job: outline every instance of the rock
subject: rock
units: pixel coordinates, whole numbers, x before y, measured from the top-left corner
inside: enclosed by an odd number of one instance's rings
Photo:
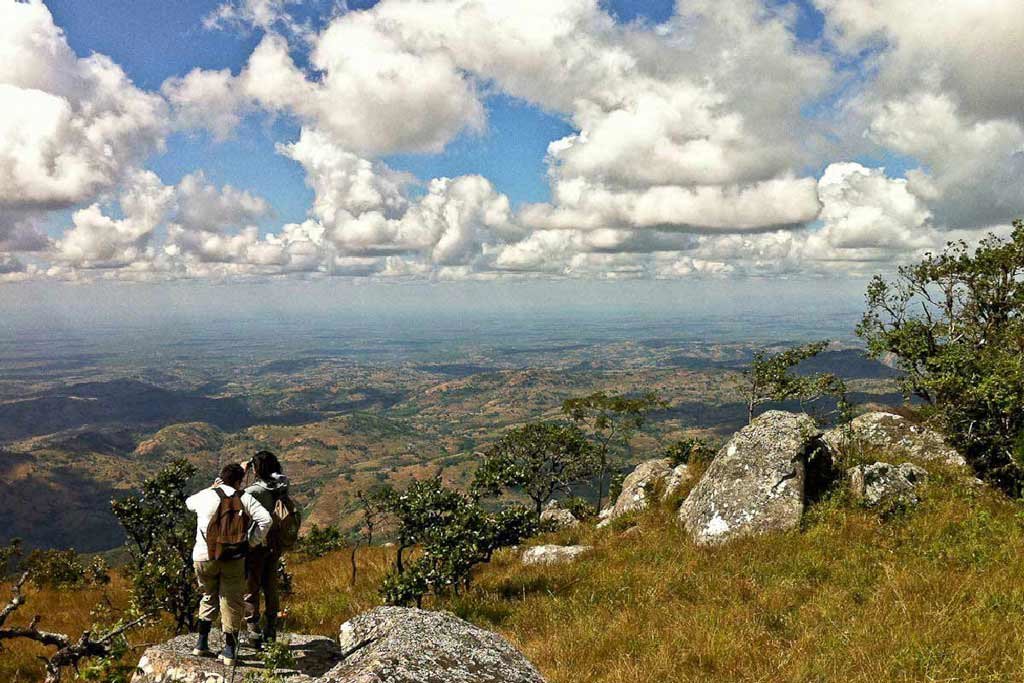
[[[177,637],[159,645],[148,647],[140,659],[137,670],[132,679],[132,683],[225,683],[244,680],[247,673],[262,673],[263,663],[258,653],[243,645],[240,658],[234,670],[224,666],[215,658],[197,657],[190,654],[198,636],[190,634]],[[282,642],[287,640],[295,660],[295,669],[281,670],[282,678],[292,683],[311,683],[326,680],[321,678],[342,660],[342,652],[337,643],[328,637],[304,635],[286,635],[281,637]],[[211,649],[218,653],[223,646],[221,631],[215,630],[211,634]]]
[[[867,507],[883,507],[890,508],[903,505],[913,505],[919,502],[916,492],[918,486],[927,481],[928,476],[927,471],[916,465],[909,463],[894,465],[883,462],[876,462],[869,465],[862,465],[850,468],[847,472],[849,488],[853,496]]]
[[[565,546],[555,545],[542,545],[529,548],[522,554],[521,560],[524,565],[548,565],[572,562],[580,556],[592,550],[592,546],[576,545]]]
[[[342,662],[323,676],[323,682],[342,683],[544,683],[544,679],[527,659],[500,635],[479,628],[448,613],[397,607],[380,607],[354,617],[340,627],[339,644],[345,656]]]
[[[669,460],[663,458],[649,460],[641,463],[625,478],[621,491],[614,505],[602,511],[599,528],[606,526],[613,520],[629,512],[644,510],[649,506],[651,495],[658,485],[663,485],[662,499],[664,500],[677,491],[690,476],[688,465],[683,464],[673,468]]]
[[[547,525],[553,528],[558,529],[571,528],[579,525],[579,521],[570,510],[560,507],[557,501],[551,500],[547,505],[540,515],[540,521],[542,525]]]
[[[935,431],[913,423],[898,415],[882,412],[871,412],[856,417],[847,425],[830,430],[823,435],[822,439],[834,453],[850,447],[877,450],[895,459],[909,458],[924,462],[935,462],[963,467],[967,464],[964,458]]]
[[[798,526],[804,507],[806,462],[809,452],[816,447],[820,433],[812,419],[808,415],[769,410],[735,434],[717,455],[680,508],[679,519],[697,544],[704,545],[719,543],[740,536],[787,530]]]

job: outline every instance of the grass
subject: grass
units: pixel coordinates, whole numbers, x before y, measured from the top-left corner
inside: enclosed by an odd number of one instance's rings
[[[571,566],[522,567],[510,550],[479,571],[468,595],[432,603],[504,635],[524,651],[551,683],[589,682],[628,683],[667,681],[1019,681],[1024,670],[1024,586],[1019,569],[1024,550],[1021,506],[990,489],[977,487],[952,473],[937,471],[926,488],[920,506],[886,520],[834,494],[808,510],[802,530],[705,549],[695,547],[677,525],[670,505],[655,509],[599,530],[588,527],[548,536],[537,542],[581,542],[595,545],[595,552]],[[383,548],[361,551],[359,581],[351,587],[347,551],[293,565],[297,593],[286,601],[288,629],[334,636],[343,620],[377,604],[376,585],[389,560]],[[24,612],[36,607],[48,615],[44,626],[75,629],[88,622],[88,606],[98,600],[98,591],[58,594],[34,591]],[[12,643],[0,658],[0,680],[29,681],[36,675],[35,649]],[[123,584],[116,582],[111,591],[115,603],[124,601]],[[154,629],[133,636],[133,641],[151,640],[159,635]]]

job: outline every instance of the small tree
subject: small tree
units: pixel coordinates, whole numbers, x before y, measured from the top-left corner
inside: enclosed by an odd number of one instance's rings
[[[873,356],[891,355],[905,374],[902,379],[904,394],[916,396],[928,403],[951,440],[979,471],[1017,493],[1021,488],[1021,464],[1024,457],[1024,222],[1017,220],[1007,241],[991,235],[972,252],[964,242],[949,243],[941,254],[927,254],[919,264],[901,267],[892,282],[876,276],[866,289],[867,309],[857,330]]]
[[[167,612],[174,618],[177,631],[194,629],[199,596],[192,568],[192,553],[196,532],[195,517],[184,507],[189,485],[196,473],[196,468],[185,460],[177,460],[166,467],[154,477],[145,481],[140,494],[113,501],[112,509],[127,534],[127,547],[131,560],[127,568],[132,584],[133,602],[139,612],[148,612],[158,608]]]
[[[350,554],[351,572],[351,585],[355,585],[357,577],[357,553],[360,545],[372,546],[375,532],[382,524],[386,515],[384,501],[378,493],[365,493],[361,490],[355,495],[362,511],[362,523],[358,530],[357,536],[352,545]]]
[[[654,392],[648,392],[636,397],[596,392],[589,395],[563,401],[562,412],[576,424],[586,430],[594,444],[599,465],[596,508],[601,511],[609,472],[609,457],[613,447],[628,451],[630,439],[644,425],[648,412],[666,405]]]
[[[772,354],[763,350],[755,353],[751,365],[744,373],[748,423],[752,421],[757,407],[768,402],[777,402],[794,399],[804,403],[814,402],[827,395],[837,396],[842,403],[846,392],[845,382],[831,373],[818,373],[811,375],[799,375],[792,372],[793,368],[803,361],[816,356],[827,347],[829,341],[818,341]]]
[[[56,650],[47,656],[39,657],[43,662],[45,674],[45,683],[60,683],[66,668],[78,669],[81,662],[114,657],[125,651],[124,634],[142,624],[151,614],[144,614],[129,620],[122,620],[98,634],[92,629],[82,632],[78,638],[73,638],[65,634],[41,630],[39,626],[43,617],[37,613],[25,626],[8,626],[7,622],[27,601],[22,591],[26,583],[33,579],[33,569],[22,572],[19,578],[12,584],[10,601],[0,609],[0,643],[5,640],[20,639],[30,640]],[[0,557],[5,563],[18,555],[20,550],[15,543],[0,550]]]
[[[381,591],[387,604],[403,605],[413,603],[420,606],[426,593],[442,594],[468,587],[473,567],[490,560],[495,550],[511,545],[536,532],[537,523],[530,511],[519,505],[509,506],[496,512],[489,512],[483,509],[475,497],[444,487],[438,475],[430,479],[414,482],[404,491],[384,490],[379,497],[383,508],[395,521],[398,540],[395,569],[384,580]],[[414,546],[420,548],[420,554],[408,563],[403,553]]]
[[[601,470],[594,450],[578,428],[571,424],[553,422],[529,423],[510,430],[484,453],[473,480],[473,490],[480,495],[497,495],[505,488],[520,488],[532,501],[535,515],[539,520],[544,504],[557,492],[570,493],[572,484],[586,480]]]

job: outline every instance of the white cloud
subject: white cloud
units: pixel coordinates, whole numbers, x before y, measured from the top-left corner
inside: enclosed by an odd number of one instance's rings
[[[175,126],[184,129],[206,129],[213,133],[215,140],[222,141],[229,138],[244,116],[254,106],[241,90],[240,85],[228,69],[213,71],[195,68],[183,77],[169,78],[160,89],[172,107]]]
[[[166,112],[162,98],[135,88],[119,66],[103,55],[96,54],[80,59],[73,53],[42,0],[0,3],[0,205],[22,208],[47,208],[66,206],[91,199],[96,193],[114,186],[131,166],[161,144],[166,128]]]

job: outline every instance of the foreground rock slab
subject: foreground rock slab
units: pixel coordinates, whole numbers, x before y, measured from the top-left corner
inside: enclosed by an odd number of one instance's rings
[[[448,613],[396,607],[381,607],[357,616],[341,626],[338,640],[344,656],[343,662],[326,674],[321,680],[340,683],[544,683],[544,679],[527,659],[504,638],[494,633],[478,628]]]
[[[248,673],[263,673],[263,663],[259,653],[243,646],[237,665],[234,669],[224,666],[217,659],[190,655],[196,640],[194,633],[178,637],[145,650],[138,665],[138,669],[132,679],[132,683],[228,683],[232,681],[243,681]],[[286,635],[281,637],[281,641],[288,641],[295,663],[294,669],[280,670],[281,678],[291,683],[312,683],[322,681],[324,676],[342,660],[342,652],[337,643],[329,637],[304,635]],[[221,632],[216,630],[211,635],[211,649],[218,653],[224,645]]]
[[[780,411],[767,411],[738,432],[720,451],[680,508],[679,519],[696,543],[700,545],[716,544],[741,536],[789,530],[799,524],[804,508],[804,493],[807,456],[817,444],[820,433],[810,416]]]
[[[913,423],[899,415],[883,412],[870,412],[854,418],[848,425],[830,430],[823,435],[823,440],[834,451],[840,452],[849,448],[871,450],[892,459],[910,458],[925,462],[937,462],[950,465],[965,466],[966,460],[934,430]]]
[[[542,545],[529,548],[522,554],[521,560],[524,565],[548,565],[568,563],[574,561],[579,557],[591,551],[594,547],[585,545],[571,545],[567,546],[555,545]]]
[[[872,464],[857,466],[849,469],[847,473],[849,488],[853,497],[867,507],[879,507],[890,508],[917,504],[919,500],[917,494],[918,487],[927,481],[928,476],[927,471],[920,467],[910,463],[895,465],[883,462],[876,462]]]
[[[673,468],[670,461],[665,458],[647,460],[639,464],[624,480],[621,492],[613,506],[602,511],[599,527],[607,526],[613,520],[630,512],[644,510],[649,506],[656,490],[660,485],[662,489],[662,499],[666,499],[678,490],[691,476],[687,465],[683,464]]]

